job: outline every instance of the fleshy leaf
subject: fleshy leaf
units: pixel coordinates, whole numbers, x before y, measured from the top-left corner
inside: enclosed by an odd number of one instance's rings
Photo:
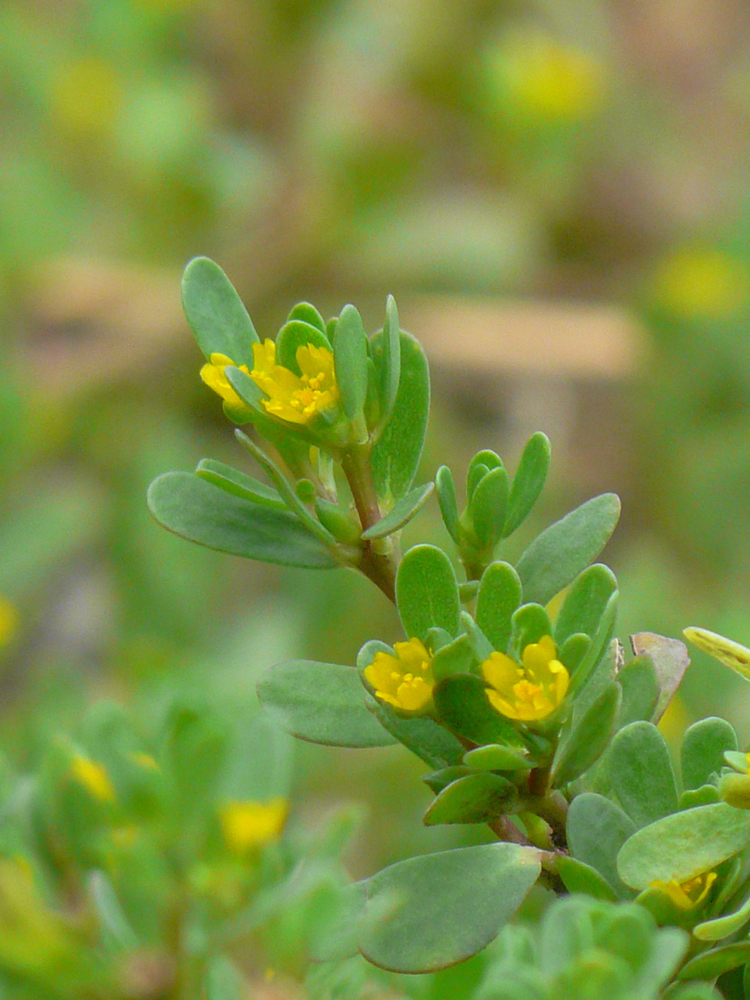
[[[420,460],[429,413],[430,385],[428,364],[421,347],[415,338],[400,331],[401,361],[399,388],[391,418],[373,449],[371,457],[373,476],[378,495],[389,503],[393,503],[406,493],[411,486]],[[382,350],[382,333],[373,337],[372,351]]]
[[[247,365],[251,370],[254,366],[252,347],[259,339],[252,322],[239,296],[220,266],[206,257],[198,257],[188,263],[182,279],[182,300],[185,313],[203,354],[208,361],[212,353],[218,353],[230,358],[237,365]]]
[[[618,684],[614,683],[606,687],[579,719],[575,720],[569,731],[560,742],[552,767],[552,783],[557,787],[562,787],[581,775],[596,762],[607,747],[615,731],[621,700],[621,690]]]
[[[459,543],[459,515],[457,505],[454,480],[450,469],[446,466],[441,466],[437,471],[435,481],[440,509],[444,524],[455,545]]]
[[[578,633],[594,636],[609,599],[617,589],[617,581],[611,570],[602,564],[595,564],[584,570],[577,578],[566,595],[555,622],[554,638],[559,647],[570,635]]]
[[[458,736],[478,745],[499,743],[523,749],[524,745],[522,738],[509,720],[504,718],[491,707],[486,695],[486,687],[480,678],[473,674],[461,673],[446,677],[434,688],[433,697],[437,711],[442,721]]]
[[[302,373],[297,358],[297,352],[300,347],[310,344],[331,351],[331,346],[326,336],[318,327],[300,319],[290,319],[279,331],[276,341],[276,353],[277,363],[292,371],[299,377]]]
[[[504,531],[506,537],[513,533],[527,517],[542,491],[550,464],[551,452],[549,439],[541,432],[537,432],[530,438],[525,447],[515,474],[510,492]]]
[[[750,941],[744,941],[711,950],[692,959],[677,973],[678,980],[713,980],[725,972],[750,962]]]
[[[679,640],[664,637],[654,633],[642,632],[631,636],[631,644],[635,655],[649,655],[654,665],[659,683],[661,694],[652,720],[655,724],[661,718],[680,684],[690,662],[687,647]]]
[[[635,825],[623,810],[610,800],[596,793],[587,792],[576,797],[570,806],[567,823],[568,842],[573,857],[591,866],[602,875],[618,896],[628,898],[631,894],[618,875],[616,858],[621,847],[635,831]]]
[[[505,520],[509,489],[509,478],[506,470],[501,467],[492,470],[481,479],[473,493],[469,505],[471,520],[479,549],[484,553],[491,553],[502,536],[502,531]]]
[[[305,741],[333,746],[362,748],[392,745],[395,741],[367,708],[364,691],[358,670],[352,667],[306,660],[292,660],[275,665],[265,672],[258,683],[258,696],[265,709],[284,730]]]
[[[750,649],[741,644],[706,629],[695,627],[689,627],[683,631],[683,635],[694,645],[699,649],[707,653],[745,678],[750,680]]]
[[[621,727],[640,720],[651,721],[655,713],[660,695],[660,688],[654,665],[649,656],[638,656],[627,662],[616,678],[623,690],[623,699],[619,723]]]
[[[368,383],[368,340],[360,314],[353,305],[346,305],[340,314],[334,338],[334,366],[344,412],[352,420],[356,419],[362,412],[367,395]]]
[[[401,369],[401,344],[397,306],[393,295],[387,297],[385,322],[381,340],[382,348],[381,371],[381,390],[383,410],[383,420],[387,424],[393,411],[398,393]]]
[[[438,627],[445,629],[452,637],[459,633],[460,600],[455,572],[448,556],[440,549],[435,546],[423,544],[411,548],[404,556],[397,573],[396,584],[396,596],[399,613],[407,638],[417,637],[423,640],[429,628]]]
[[[643,827],[677,811],[678,807],[677,788],[668,747],[664,738],[657,728],[649,722],[637,721],[620,730],[612,741],[607,760],[609,780],[620,804],[639,828]]]
[[[602,551],[617,524],[621,507],[619,498],[611,493],[592,498],[546,529],[531,543],[518,560],[517,569],[524,588],[524,601],[545,605],[577,576]]]
[[[740,930],[750,919],[750,898],[739,909],[734,912],[715,919],[702,922],[693,929],[694,936],[703,941],[715,941],[722,940]]]
[[[366,531],[362,533],[362,538],[369,540],[385,537],[403,528],[422,508],[431,494],[434,487],[433,483],[428,483],[414,489],[397,501],[392,510],[379,521]]]
[[[502,652],[506,652],[512,629],[512,616],[521,603],[521,582],[514,568],[506,562],[497,561],[490,564],[484,572],[479,586],[476,609],[476,622],[495,650]]]
[[[270,508],[278,510],[288,510],[287,505],[275,489],[257,480],[252,477],[221,462],[209,459],[202,459],[194,471],[197,476],[220,487],[227,492]]]
[[[401,717],[388,705],[366,691],[365,698],[366,704],[384,728],[408,749],[422,759],[430,767],[437,770],[462,764],[464,748],[457,738],[429,717]]]
[[[539,851],[506,843],[497,843],[414,857],[386,868],[368,880],[365,918],[360,951],[373,964],[395,972],[422,973],[449,967],[485,949],[520,906],[540,873]],[[367,911],[384,899],[393,901],[393,912],[384,919],[367,921]]]
[[[737,854],[750,844],[750,812],[733,808],[723,802],[675,813],[639,830],[623,845],[618,858],[618,869],[623,881],[635,889],[643,890],[656,880],[667,882],[674,880],[681,884],[703,873],[714,869],[724,861]]]
[[[169,530],[191,541],[226,553],[277,564],[316,569],[335,568],[338,564],[332,549],[310,534],[293,514],[268,508],[231,494],[194,474],[173,471],[158,477],[151,485],[148,492],[148,505],[156,520]]]
[[[425,813],[424,820],[425,825],[473,823],[483,823],[498,818],[510,810],[510,806],[518,803],[518,795],[516,786],[505,778],[490,772],[482,772],[458,778],[441,791]]]
[[[724,764],[724,752],[735,752],[739,749],[737,735],[732,725],[722,718],[709,717],[696,722],[687,729],[684,735],[681,750],[681,764],[683,785],[685,789],[698,789],[708,782],[712,774],[720,774]]]
[[[561,855],[558,859],[558,872],[565,886],[570,893],[584,893],[595,898],[613,901],[617,898],[609,883],[592,867],[584,862],[569,856]]]

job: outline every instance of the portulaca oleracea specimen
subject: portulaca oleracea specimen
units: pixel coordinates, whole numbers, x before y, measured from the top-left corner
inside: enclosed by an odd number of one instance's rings
[[[301,660],[280,663],[265,674],[257,689],[264,708],[283,729],[304,740],[342,747],[378,747],[400,742],[430,768],[423,779],[436,795],[424,817],[425,824],[488,823],[498,842],[407,859],[340,891],[339,918],[316,948],[320,961],[359,952],[384,969],[415,973],[446,967],[482,951],[513,916],[538,880],[558,894],[585,894],[606,926],[608,907],[623,907],[662,953],[640,995],[709,996],[716,978],[750,961],[750,774],[733,728],[722,719],[703,719],[685,732],[678,775],[657,725],[690,663],[684,643],[645,632],[630,637],[630,659],[616,635],[617,582],[609,567],[595,562],[616,527],[621,504],[613,493],[591,499],[543,531],[511,562],[503,543],[527,519],[544,486],[550,459],[550,443],[541,432],[530,437],[512,477],[497,453],[483,449],[468,464],[463,511],[459,509],[453,474],[443,465],[432,482],[415,486],[429,409],[429,368],[417,339],[400,330],[395,302],[389,297],[383,327],[370,337],[353,305],[327,321],[307,302],[294,307],[275,339],[261,340],[235,291],[218,265],[202,257],[188,265],[182,286],[186,313],[206,360],[200,377],[221,397],[227,418],[252,430],[234,432],[269,480],[206,458],[192,472],[165,473],[150,486],[149,505],[158,522],[187,539],[234,555],[317,570],[343,568],[364,574],[397,606],[405,638],[391,647],[376,638],[364,644],[352,666]],[[423,543],[401,554],[400,530],[415,518],[434,490],[454,551]],[[687,636],[747,676],[750,651],[695,628]]]

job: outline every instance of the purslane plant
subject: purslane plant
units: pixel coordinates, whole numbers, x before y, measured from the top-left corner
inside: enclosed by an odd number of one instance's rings
[[[732,726],[720,719],[703,720],[685,732],[679,779],[657,726],[690,663],[684,643],[645,632],[631,637],[631,658],[614,635],[618,594],[616,577],[596,560],[616,526],[621,505],[613,493],[593,498],[541,532],[514,562],[505,557],[503,542],[522,525],[542,492],[550,461],[550,443],[541,432],[530,437],[513,476],[493,450],[481,450],[468,464],[463,511],[459,509],[453,474],[443,465],[432,483],[414,485],[428,419],[429,367],[417,339],[400,330],[395,302],[388,298],[383,329],[368,338],[358,311],[350,304],[327,323],[308,302],[296,305],[274,340],[261,341],[239,297],[218,265],[199,257],[186,269],[182,291],[186,314],[206,359],[201,377],[222,399],[227,418],[254,431],[235,435],[267,476],[268,483],[208,458],[193,473],[169,472],[149,488],[149,509],[164,526],[192,541],[239,556],[312,569],[348,568],[366,575],[397,606],[405,638],[391,647],[374,637],[360,649],[354,666],[298,660],[278,664],[264,675],[258,689],[262,704],[280,726],[301,739],[340,747],[378,747],[400,742],[431,769],[423,779],[436,795],[424,817],[425,824],[488,823],[499,841],[405,860],[340,891],[340,919],[316,957],[339,957],[359,951],[375,965],[401,972],[422,972],[453,965],[484,949],[516,912],[537,880],[559,893],[572,892],[647,909],[656,924],[676,927],[671,964],[662,978],[708,981],[750,960],[750,877],[750,774]],[[420,543],[401,554],[400,532],[419,512],[434,490],[455,551]]]

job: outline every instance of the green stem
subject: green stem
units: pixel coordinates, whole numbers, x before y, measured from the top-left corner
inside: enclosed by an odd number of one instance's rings
[[[341,464],[349,484],[363,532],[372,527],[382,519],[376,491],[374,486],[370,464],[370,444],[352,446],[342,457]],[[364,542],[359,569],[395,604],[395,580],[397,557],[395,549],[384,553],[382,540]]]

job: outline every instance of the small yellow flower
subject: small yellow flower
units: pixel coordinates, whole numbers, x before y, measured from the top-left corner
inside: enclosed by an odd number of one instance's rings
[[[431,655],[419,639],[413,638],[406,642],[395,643],[394,647],[395,655],[380,651],[376,653],[372,663],[364,670],[364,676],[374,689],[378,698],[400,709],[410,712],[418,712],[426,707],[431,700],[435,682],[431,668]]]
[[[569,674],[564,665],[558,660],[555,643],[550,636],[543,636],[538,642],[527,645],[523,651],[521,665],[501,652],[494,652],[482,663],[482,670],[485,680],[492,686],[486,692],[491,705],[506,717],[522,721],[536,721],[544,719],[557,709],[565,697],[569,683]]]
[[[232,851],[238,854],[243,854],[278,839],[285,823],[288,811],[288,804],[284,798],[275,798],[264,803],[252,800],[230,801],[220,809],[220,820],[225,841]]]
[[[247,409],[246,405],[241,399],[229,382],[225,373],[225,367],[238,367],[240,371],[250,374],[249,369],[244,365],[237,365],[228,357],[219,353],[211,353],[210,358],[210,363],[205,364],[200,371],[200,378],[223,399],[233,407]]]
[[[730,318],[750,302],[750,272],[745,264],[736,258],[716,248],[705,246],[690,246],[677,249],[661,262],[654,277],[652,292],[657,304],[680,318],[691,320],[720,320]]]
[[[268,339],[261,343],[253,344],[254,366],[250,376],[269,398],[261,401],[265,408],[272,415],[294,424],[307,424],[320,412],[331,409],[338,404],[340,397],[334,369],[333,355],[330,349],[312,344],[302,345],[296,350],[296,359],[301,371],[301,376],[276,363],[276,344]]]
[[[19,623],[19,616],[15,605],[8,599],[0,594],[0,648],[8,644],[14,637],[17,631]]]
[[[115,792],[107,771],[103,765],[80,754],[73,758],[71,769],[74,776],[89,792],[92,796],[102,802],[112,802],[115,798]]]
[[[538,30],[520,28],[509,33],[489,57],[489,69],[506,92],[512,113],[523,118],[540,121],[575,122],[586,119],[596,112],[604,97],[606,84],[603,65],[596,57],[582,50],[563,45]]]
[[[716,872],[707,872],[681,884],[674,880],[667,882],[656,880],[650,883],[650,887],[664,891],[678,908],[687,912],[695,909],[705,901],[717,876]]]

